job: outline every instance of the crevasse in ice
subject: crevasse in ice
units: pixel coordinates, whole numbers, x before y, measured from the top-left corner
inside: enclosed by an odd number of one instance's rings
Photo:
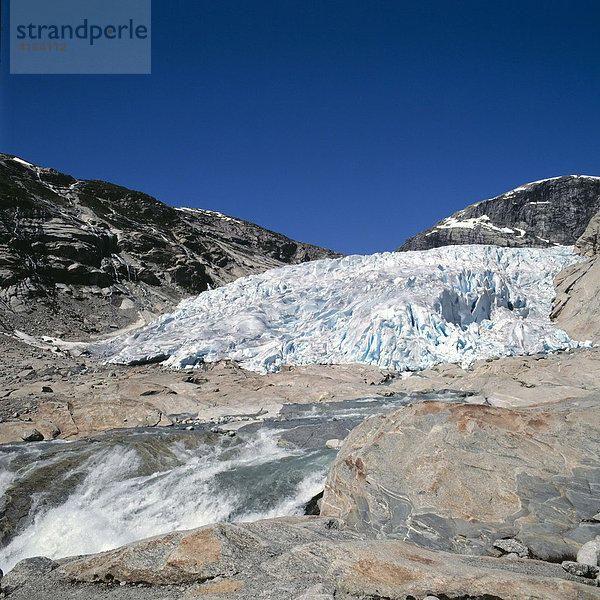
[[[165,359],[166,365],[183,368],[224,359],[236,360],[242,367],[259,372],[276,371],[282,364],[337,363],[365,363],[398,370],[420,370],[441,362],[455,362],[465,366],[477,359],[550,351],[578,346],[549,320],[554,291],[552,283],[556,273],[579,259],[568,246],[540,249],[471,245],[446,247],[417,252],[375,254],[322,260],[280,268],[242,279],[181,302],[174,313],[164,315],[132,335],[120,336],[96,346],[92,351],[111,362],[131,363]]]

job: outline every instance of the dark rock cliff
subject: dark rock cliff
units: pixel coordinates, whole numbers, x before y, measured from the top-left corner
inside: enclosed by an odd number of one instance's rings
[[[474,204],[437,223],[431,228],[408,239],[398,251],[421,250],[453,244],[491,244],[505,246],[528,246],[573,245],[583,233],[592,218],[600,208],[600,178],[584,176],[564,176],[527,184],[494,198]]]
[[[18,329],[31,333],[58,333],[87,335],[106,332],[132,324],[141,317],[147,319],[174,306],[180,299],[232,281],[237,278],[283,265],[336,256],[334,252],[298,242],[245,221],[206,210],[172,208],[145,194],[101,181],[78,180],[54,170],[36,166],[10,155],[0,154],[0,330]]]

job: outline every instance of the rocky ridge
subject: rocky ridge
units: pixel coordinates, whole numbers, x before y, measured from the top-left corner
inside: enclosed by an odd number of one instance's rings
[[[406,240],[397,251],[424,250],[452,244],[488,244],[521,247],[546,247],[554,245],[573,245],[586,229],[592,218],[600,209],[600,178],[594,177],[573,175],[553,178],[526,184],[494,198],[471,205],[436,223],[433,227]]]
[[[183,298],[232,281],[240,277],[284,265],[338,255],[333,252],[298,242],[245,221],[207,210],[169,207],[146,194],[101,181],[79,180],[51,169],[39,167],[11,155],[0,154],[0,330],[7,332],[17,329],[30,333],[86,339],[90,336],[145,322],[173,307]]]

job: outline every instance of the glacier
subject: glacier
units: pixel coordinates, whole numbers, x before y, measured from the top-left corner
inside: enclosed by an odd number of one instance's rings
[[[181,302],[173,313],[163,315],[140,331],[94,344],[90,353],[109,362],[131,364],[159,361],[172,368],[188,368],[227,359],[237,362],[242,368],[264,373],[278,370],[282,365],[364,363],[400,371],[425,369],[441,362],[459,363],[464,367],[479,359],[553,351],[580,346],[552,323],[549,317],[554,296],[553,279],[560,270],[580,260],[571,247],[527,248],[470,245],[436,248],[431,250],[342,257],[282,267],[242,279]]]

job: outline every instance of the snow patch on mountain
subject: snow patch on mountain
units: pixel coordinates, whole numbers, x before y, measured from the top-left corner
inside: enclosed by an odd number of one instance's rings
[[[194,208],[184,207],[178,207],[174,209],[181,212],[185,212],[193,214],[200,214],[208,216],[216,217],[225,221],[236,222],[241,222],[241,220],[233,217],[228,216],[222,213],[205,209]]]
[[[24,166],[29,167],[35,167],[35,165],[17,157],[12,157],[12,160]]]
[[[467,365],[477,359],[551,351],[579,346],[548,319],[554,295],[553,279],[561,269],[581,259],[565,246],[542,249],[468,245],[442,247],[430,250],[328,259],[270,270],[260,275],[243,278],[180,303],[175,313],[164,315],[135,334],[118,337],[91,348],[95,354],[111,362],[128,364],[164,360],[170,367],[185,368],[225,359],[237,361],[243,368],[263,372],[278,370],[282,364],[337,363],[365,363],[398,370],[420,370],[444,361]]]
[[[462,219],[454,217],[449,217],[443,220],[430,232],[426,234],[428,236],[434,234],[436,230],[445,229],[461,228],[466,229],[473,229],[478,225],[497,232],[513,234],[517,231],[524,231],[519,229],[516,230],[508,227],[499,227],[491,223],[489,215],[483,215],[478,217]],[[462,210],[461,212],[457,213],[461,216],[464,214]]]

